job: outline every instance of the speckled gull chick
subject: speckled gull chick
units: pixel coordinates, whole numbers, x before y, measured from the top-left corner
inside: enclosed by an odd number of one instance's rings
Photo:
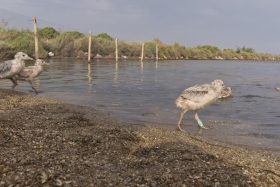
[[[13,83],[12,89],[14,89],[14,88],[17,84],[15,80],[12,78],[20,72],[25,68],[25,64],[24,60],[33,60],[33,59],[23,52],[17,52],[14,59],[12,60],[10,60],[0,63],[0,79],[10,79]]]
[[[15,75],[15,80],[21,80],[28,81],[33,89],[38,93],[38,92],[33,86],[32,81],[37,77],[38,77],[43,70],[42,64],[43,65],[51,65],[43,60],[40,59],[36,60],[36,61],[34,66],[29,66],[24,68],[19,74]]]
[[[215,80],[210,84],[196,85],[189,88],[185,89],[175,101],[175,103],[177,107],[182,109],[182,110],[179,121],[177,126],[177,130],[183,131],[180,126],[180,124],[184,114],[189,110],[194,111],[195,113],[195,119],[198,123],[201,128],[207,129],[209,128],[205,127],[199,118],[197,112],[205,107],[210,104],[216,101],[219,97],[224,87],[224,84],[222,80]]]
[[[230,97],[232,92],[232,88],[230,87],[223,87],[223,88],[219,97],[219,99],[226,98]]]

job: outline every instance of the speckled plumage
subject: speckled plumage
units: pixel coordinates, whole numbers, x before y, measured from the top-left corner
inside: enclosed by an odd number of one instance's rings
[[[180,124],[184,114],[187,110],[195,111],[195,118],[201,126],[205,128],[199,118],[198,119],[197,111],[214,102],[218,99],[224,87],[223,81],[221,80],[215,80],[210,84],[196,85],[189,88],[185,89],[175,101],[175,103],[177,107],[182,109],[182,111],[178,124],[178,130],[183,130],[180,128]]]
[[[32,82],[34,79],[34,78],[38,77],[43,70],[42,64],[43,65],[49,65],[49,63],[47,63],[43,60],[39,59],[36,61],[34,66],[29,66],[24,68],[19,74],[15,75],[15,79],[17,80],[21,80],[28,81],[33,89],[38,93],[38,92],[33,86]]]
[[[215,80],[210,84],[196,85],[189,88],[185,89],[175,101],[175,103],[178,108],[196,111],[201,109],[210,104],[218,99],[220,95],[223,88],[223,82],[220,80]]]
[[[227,98],[231,96],[232,90],[232,88],[230,87],[224,87],[221,92],[220,97],[219,95],[219,99],[223,98]]]
[[[25,68],[25,64],[24,60],[34,60],[26,54],[22,52],[18,52],[13,60],[10,60],[0,63],[0,79],[10,79],[13,83],[12,89],[14,89],[14,88],[17,84],[13,78],[13,77],[19,73]]]

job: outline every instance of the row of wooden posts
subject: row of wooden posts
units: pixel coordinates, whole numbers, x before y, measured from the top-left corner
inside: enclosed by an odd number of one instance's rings
[[[37,60],[39,55],[38,46],[38,40],[37,27],[37,23],[35,15],[33,18],[34,33],[35,45],[35,59]],[[88,63],[90,63],[91,57],[91,31],[89,31],[89,36],[88,53]],[[116,62],[118,62],[118,41],[116,37],[115,41],[115,45],[116,49],[115,54],[116,52],[115,60],[116,58]],[[142,45],[141,59],[140,59],[142,63],[144,56],[144,42]],[[158,47],[156,44],[156,60],[158,60]]]
[[[91,55],[91,31],[89,31],[89,38],[88,53],[88,63],[90,63]],[[115,56],[116,54],[115,58],[117,63],[118,61],[118,40],[116,37],[115,42],[115,49],[116,47]],[[142,45],[141,59],[140,57],[140,59],[142,63],[144,56],[144,42]],[[158,45],[156,45],[156,59],[158,62]]]

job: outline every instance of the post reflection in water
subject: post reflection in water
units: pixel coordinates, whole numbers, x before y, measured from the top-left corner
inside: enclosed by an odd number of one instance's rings
[[[88,78],[88,82],[91,82],[92,78],[90,75],[91,71],[91,66],[89,62],[88,65],[88,75],[87,73]]]
[[[87,73],[88,81],[88,85],[87,83],[88,87],[88,88],[89,93],[91,89],[92,91],[92,88],[93,84],[91,83],[92,79],[91,74],[90,76],[91,70],[91,65],[92,64],[88,63],[88,75]]]
[[[116,61],[115,67],[114,80],[115,81],[117,81],[118,75],[118,61]]]
[[[141,61],[141,79],[142,83],[144,80],[143,77],[144,79],[143,70],[143,61]]]
[[[158,61],[156,61],[156,69],[158,69]]]

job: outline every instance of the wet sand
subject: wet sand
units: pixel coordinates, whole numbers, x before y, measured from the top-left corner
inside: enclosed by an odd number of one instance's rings
[[[56,100],[9,90],[0,89],[0,186],[109,186],[235,186],[280,186],[280,156],[264,150],[255,150],[250,147],[233,147],[223,143],[212,142],[203,140],[198,137],[173,130],[160,128],[144,125],[135,125],[122,122],[105,113],[86,107],[69,104]]]

